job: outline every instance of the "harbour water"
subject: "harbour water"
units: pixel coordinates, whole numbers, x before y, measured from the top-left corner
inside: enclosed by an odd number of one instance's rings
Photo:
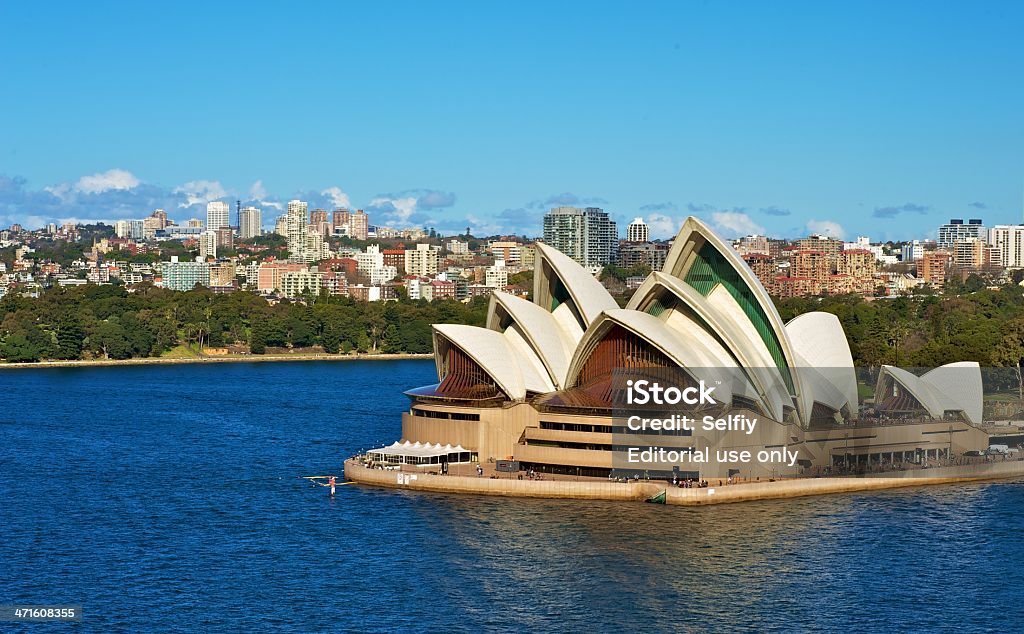
[[[441,495],[346,486],[333,499],[298,476],[340,473],[344,456],[398,439],[406,389],[429,383],[435,370],[431,361],[406,360],[12,370],[0,373],[3,400],[0,422],[0,604],[81,604],[83,631],[370,631],[470,629],[478,631],[711,630],[807,631],[1012,630],[1020,627],[1019,604],[1024,592],[1024,482],[998,482],[694,508],[655,505]],[[57,629],[32,624],[23,631]]]

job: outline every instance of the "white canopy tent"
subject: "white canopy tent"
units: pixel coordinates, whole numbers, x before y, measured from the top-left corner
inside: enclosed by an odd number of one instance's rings
[[[439,465],[446,462],[450,464],[469,463],[476,458],[475,453],[459,445],[453,446],[449,444],[445,445],[416,442],[412,443],[408,440],[403,443],[396,442],[389,446],[366,452],[370,461],[392,464],[425,465]]]

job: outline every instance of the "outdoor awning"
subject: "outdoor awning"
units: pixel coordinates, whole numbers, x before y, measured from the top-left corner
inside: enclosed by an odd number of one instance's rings
[[[386,447],[371,450],[367,452],[371,460],[377,460],[383,462],[410,464],[430,464],[470,462],[473,452],[459,445],[453,446],[449,444],[413,443],[407,440],[403,443],[396,442]]]

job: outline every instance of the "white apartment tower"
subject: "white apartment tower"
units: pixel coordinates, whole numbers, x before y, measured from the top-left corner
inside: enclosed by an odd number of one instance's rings
[[[214,201],[207,204],[207,221],[206,228],[209,230],[215,230],[224,227],[230,227],[230,207],[226,202]]]
[[[632,242],[649,242],[649,228],[642,218],[637,217],[627,226],[627,241]]]
[[[288,202],[285,227],[289,254],[289,261],[295,262],[308,263],[312,261],[307,249],[308,221],[308,203],[298,200],[292,200]]]
[[[1024,225],[996,225],[988,231],[988,243],[1000,253],[1002,265],[1007,268],[1024,268]]]
[[[248,239],[260,236],[262,233],[262,225],[261,208],[248,206],[241,209],[239,221],[240,226],[239,229],[241,239]]]
[[[217,232],[212,230],[206,230],[198,236],[200,257],[204,262],[207,257],[213,258],[217,258]]]

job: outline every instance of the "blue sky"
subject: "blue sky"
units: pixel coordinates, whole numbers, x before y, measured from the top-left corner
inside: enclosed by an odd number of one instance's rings
[[[664,237],[688,214],[700,215],[728,235],[760,230],[776,236],[801,236],[810,230],[893,239],[926,236],[949,217],[983,217],[988,224],[1021,221],[1024,201],[1024,3],[861,2],[425,3],[310,3],[299,10],[269,3],[6,3],[0,4],[0,227],[13,222],[141,217],[159,205],[179,219],[197,215],[207,199],[261,201],[270,219],[281,202],[300,195],[315,204],[347,203],[370,210],[372,222],[536,235],[544,208],[559,203],[600,205],[624,222],[640,214]]]

